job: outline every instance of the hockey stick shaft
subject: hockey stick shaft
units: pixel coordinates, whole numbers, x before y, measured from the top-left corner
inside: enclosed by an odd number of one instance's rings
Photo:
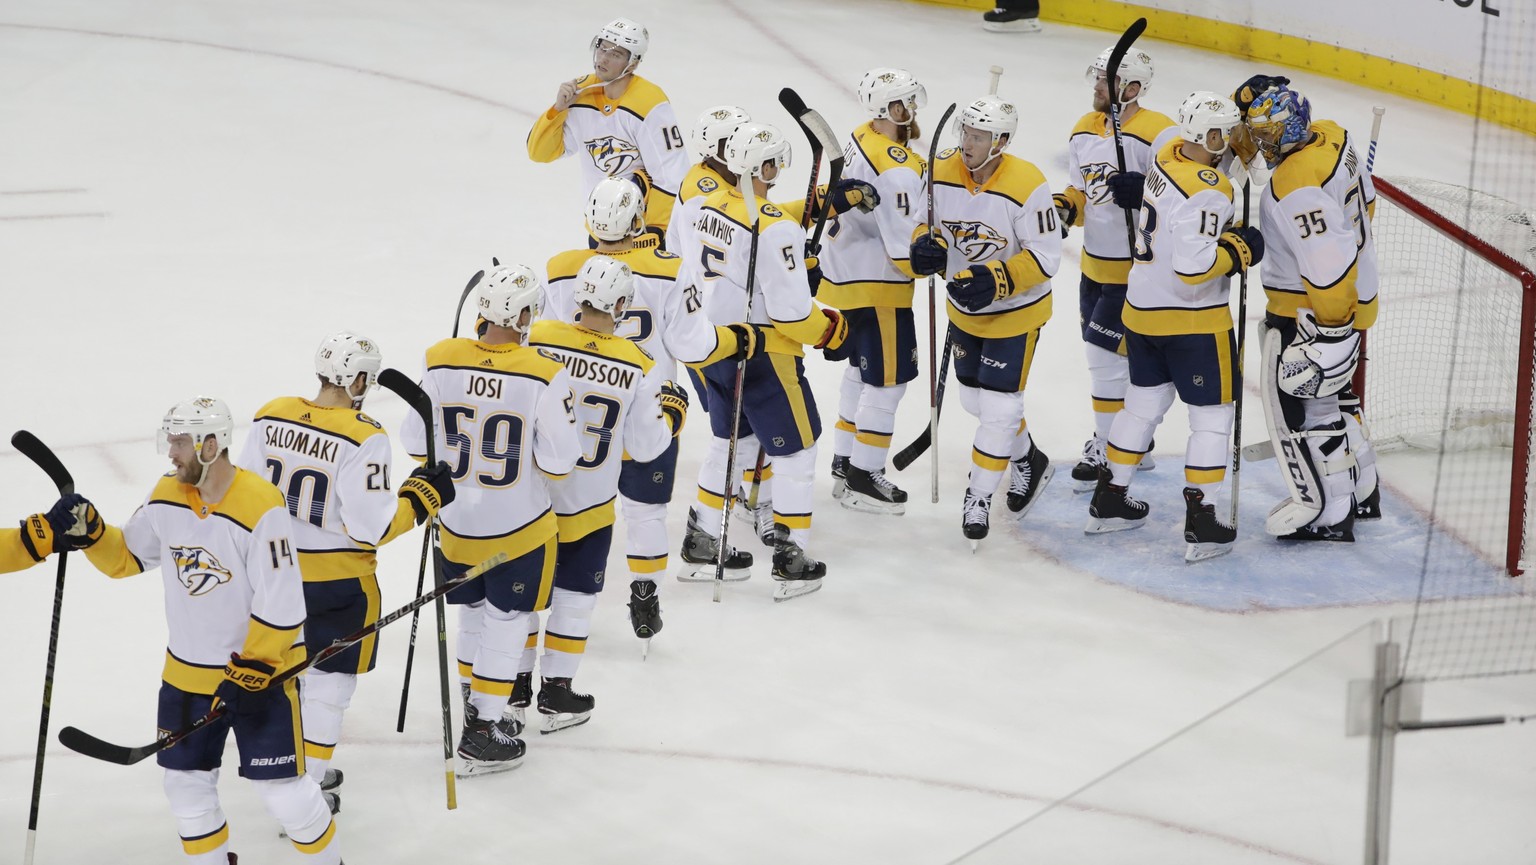
[[[25,857],[24,862],[28,865],[34,862],[36,835],[48,729],[51,715],[51,698],[60,628],[67,555],[67,550],[59,553],[57,568],[39,724],[38,738],[30,800]],[[61,497],[75,492],[73,478],[53,452],[30,432],[23,430],[14,434],[11,439],[12,446],[37,464],[53,481]]]
[[[274,676],[266,687],[276,688],[313,666],[330,658],[460,586],[480,577],[488,571],[506,562],[508,558],[505,553],[499,553],[455,578],[436,586],[432,591],[346,636],[339,638],[317,653],[309,656],[302,662]],[[181,729],[168,733],[149,744],[137,748],[110,744],[74,727],[64,727],[59,734],[59,741],[70,749],[89,757],[122,765],[131,765],[184,740],[226,714],[227,705],[220,703]]]
[[[941,414],[949,365],[952,352],[953,338],[952,330],[947,329],[945,342],[940,358],[937,376],[936,399],[931,414],[934,424]],[[892,459],[892,464],[898,471],[903,470],[923,454],[929,450],[932,444],[931,429],[926,427],[908,446],[897,453]]]
[[[1146,30],[1147,22],[1145,18],[1138,18],[1125,31],[1115,45],[1108,60],[1105,71],[1112,130],[1115,146],[1118,171],[1123,174],[1127,172],[1127,167],[1122,138],[1120,108],[1122,89],[1118,86],[1119,72],[1123,59],[1133,43]],[[1131,210],[1124,210],[1129,247],[1133,255],[1136,249],[1135,234],[1135,218]]]
[[[1244,399],[1245,341],[1246,335],[1247,270],[1243,269],[1238,276],[1239,297],[1237,318],[1236,353],[1236,379],[1233,383],[1234,397],[1231,495],[1229,524],[1235,532],[1238,527],[1242,444],[1242,422]],[[1242,224],[1248,226],[1250,218],[1250,184],[1246,179],[1241,188],[1242,200]]]
[[[1366,169],[1367,173],[1373,172],[1374,162],[1376,157],[1377,147],[1383,116],[1386,110],[1385,106],[1373,106],[1373,119],[1369,143]]]
[[[764,466],[766,455],[764,448],[759,444],[756,457],[747,505],[755,514],[758,505],[760,488],[763,477]]]
[[[722,598],[725,563],[729,548],[728,537],[736,471],[735,466],[743,401],[744,380],[747,358],[738,359],[735,375],[732,412],[723,490],[722,513],[712,602],[719,603]],[[750,322],[760,235],[759,231],[758,206],[751,176],[741,176],[740,189],[748,209],[751,231],[745,291],[746,300],[744,321]]]
[[[446,652],[446,627],[443,595],[439,594],[435,601],[439,641],[439,664],[445,769],[445,784],[447,809],[456,810],[456,782],[453,761],[452,723]],[[426,466],[436,466],[434,422],[431,399],[420,386],[398,370],[391,368],[380,372],[379,384],[397,394],[419,415],[424,427]],[[427,564],[427,552],[436,523],[435,516],[423,526],[426,537],[418,577],[418,598],[422,593]],[[408,665],[397,730],[402,732],[409,679]],[[465,290],[466,296],[480,278],[481,274],[477,273]],[[414,634],[418,616],[413,615],[412,629]],[[407,654],[413,654],[414,643]]]

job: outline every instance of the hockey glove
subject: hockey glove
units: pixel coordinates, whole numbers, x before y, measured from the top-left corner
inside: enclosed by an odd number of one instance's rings
[[[831,215],[839,215],[855,208],[864,213],[870,212],[879,205],[880,199],[877,191],[871,184],[859,180],[844,178],[831,187],[829,198]]]
[[[1125,210],[1136,211],[1141,207],[1145,178],[1144,174],[1135,172],[1114,173],[1106,182],[1110,190],[1112,199],[1115,204]]]
[[[1066,237],[1069,231],[1069,227],[1077,223],[1079,212],[1077,206],[1065,194],[1057,193],[1052,196],[1060,224],[1062,236]]]
[[[808,285],[811,296],[815,297],[824,278],[823,272],[820,267],[819,258],[815,251],[808,249],[805,264]]]
[[[920,276],[924,276],[942,273],[947,265],[948,251],[946,242],[935,233],[925,233],[914,239],[909,250],[909,260],[914,273]]]
[[[258,660],[244,658],[237,653],[232,653],[230,659],[223,672],[224,678],[215,691],[215,705],[224,704],[230,713],[247,714],[260,711],[279,689],[267,689],[276,670],[271,666]]]
[[[948,283],[947,290],[954,303],[967,311],[975,312],[1009,296],[1007,274],[1001,262],[992,262],[988,264],[962,270]]]
[[[849,331],[847,320],[838,310],[828,307],[821,308],[828,320],[827,326],[820,340],[814,347],[822,350],[827,359],[835,361],[846,359],[851,351],[852,346],[847,346],[847,351],[844,351]]]
[[[440,460],[434,465],[417,467],[401,486],[398,495],[411,503],[418,525],[432,518],[441,508],[455,500],[455,489],[448,463]]]
[[[689,400],[688,392],[668,380],[661,385],[659,393],[659,398],[661,410],[672,430],[672,436],[677,436],[681,431],[685,422]]]
[[[1353,327],[1353,317],[1340,325],[1323,325],[1317,322],[1309,308],[1299,308],[1296,338],[1280,353],[1278,386],[1286,393],[1304,400],[1335,395],[1351,383],[1359,359],[1360,335]]]
[[[1241,226],[1225,232],[1218,238],[1218,247],[1227,250],[1233,261],[1233,267],[1227,272],[1229,276],[1245,271],[1262,261],[1264,254],[1264,240],[1258,228],[1251,226]]]
[[[745,323],[735,323],[724,326],[733,333],[737,340],[737,348],[731,359],[739,361],[750,359],[760,352],[763,338],[763,331],[759,326]]]
[[[1234,91],[1233,100],[1240,112],[1246,115],[1250,106],[1261,94],[1272,88],[1289,84],[1291,80],[1282,76],[1270,76],[1259,74],[1251,77]]]
[[[81,495],[73,493],[60,498],[44,517],[52,532],[52,549],[59,552],[89,548],[102,537],[104,526],[93,504]]]

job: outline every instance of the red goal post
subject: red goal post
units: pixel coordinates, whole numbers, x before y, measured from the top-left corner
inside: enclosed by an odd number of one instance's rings
[[[1380,314],[1369,335],[1355,379],[1372,439],[1381,452],[1407,447],[1449,453],[1489,450],[1497,464],[1490,470],[1502,474],[1508,448],[1507,517],[1503,541],[1504,568],[1512,577],[1522,572],[1531,514],[1531,431],[1533,366],[1536,350],[1536,211],[1466,187],[1419,179],[1374,177],[1378,203],[1372,225],[1381,280]],[[1463,485],[1456,494],[1466,498],[1502,496],[1491,476],[1480,480],[1456,475],[1435,484],[1437,502],[1447,483]],[[1504,521],[1497,512],[1487,522]]]

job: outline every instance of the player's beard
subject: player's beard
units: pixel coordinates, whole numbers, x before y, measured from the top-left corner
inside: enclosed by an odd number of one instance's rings
[[[904,124],[897,124],[901,131],[902,139],[899,143],[905,145],[914,140],[921,138],[921,129],[915,116],[910,121]]]
[[[177,464],[175,476],[178,482],[187,485],[196,485],[201,478],[202,468],[196,461],[195,456],[193,462],[185,466]]]
[[[1107,93],[1101,97],[1096,91],[1092,98],[1092,106],[1095,112],[1108,113],[1110,109],[1110,101]]]

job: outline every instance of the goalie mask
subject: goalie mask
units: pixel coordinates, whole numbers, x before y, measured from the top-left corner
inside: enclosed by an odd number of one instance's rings
[[[750,116],[741,108],[729,105],[723,105],[708,109],[700,115],[691,135],[691,142],[696,156],[701,160],[709,158],[720,159],[720,147],[737,127],[750,121]]]
[[[353,399],[355,408],[361,403],[363,397],[377,386],[377,379],[382,366],[382,355],[376,343],[369,339],[348,331],[344,331],[328,335],[317,349],[314,360],[315,370],[318,376],[327,383],[345,389]],[[364,387],[360,393],[352,394],[352,385],[360,373],[364,375]]]
[[[1197,91],[1185,99],[1178,112],[1178,121],[1183,139],[1188,142],[1200,144],[1211,154],[1225,153],[1230,145],[1232,131],[1241,123],[1241,115],[1233,101],[1216,93],[1208,91]],[[1209,134],[1211,130],[1220,130],[1222,144],[1220,149],[1212,150],[1209,145]]]
[[[478,315],[491,324],[512,329],[525,334],[539,314],[542,284],[533,269],[524,264],[498,266],[488,274],[479,287],[477,297]],[[528,329],[518,325],[524,311],[528,312]]]
[[[1310,104],[1306,97],[1285,85],[1278,85],[1256,96],[1246,112],[1245,122],[1259,151],[1270,168],[1274,168],[1291,152],[1307,143],[1311,137],[1311,115]]]
[[[791,148],[790,143],[776,127],[768,124],[747,123],[738,127],[727,140],[725,147],[726,164],[728,169],[742,178],[754,177],[761,178],[764,164],[772,162],[780,172],[790,166]]]
[[[633,297],[634,283],[632,272],[627,264],[605,255],[594,255],[581,267],[574,282],[573,299],[578,308],[584,303],[618,320],[627,312]]]
[[[917,110],[925,106],[927,102],[926,89],[906,70],[890,68],[876,68],[866,73],[858,85],[858,98],[871,118],[893,120],[890,113],[892,103],[901,103],[906,109],[908,117],[899,123],[909,123]]]
[[[586,212],[586,222],[589,230],[598,240],[614,242],[638,235],[644,231],[645,225],[643,217],[645,206],[645,198],[639,187],[626,177],[607,178],[599,182],[590,195]]]

